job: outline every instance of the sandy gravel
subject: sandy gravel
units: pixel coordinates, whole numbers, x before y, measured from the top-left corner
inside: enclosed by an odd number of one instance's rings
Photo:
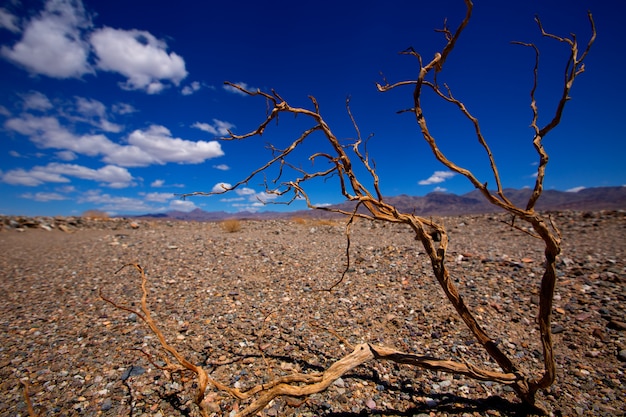
[[[125,263],[139,263],[148,271],[151,310],[170,342],[193,362],[204,365],[218,381],[243,389],[293,371],[318,372],[350,352],[350,346],[365,342],[387,345],[408,352],[466,361],[496,369],[449,306],[431,274],[429,261],[406,227],[358,222],[353,231],[349,273],[333,292],[318,291],[337,282],[345,265],[346,242],[342,223],[293,219],[242,222],[240,232],[228,233],[218,223],[146,222],[115,221],[69,226],[66,231],[4,227],[0,239],[0,416],[23,416],[28,414],[20,381],[27,382],[35,410],[45,416],[163,416],[198,415],[190,401],[191,375],[165,374],[154,365],[161,363],[157,341],[136,315],[116,309],[99,298],[99,291],[134,309],[140,300],[139,275],[131,267],[115,273]],[[570,213],[553,214],[563,233],[564,244],[553,316],[559,380],[539,398],[558,416],[610,416],[626,414],[625,255],[626,216],[624,212]],[[525,370],[539,370],[542,356],[534,324],[543,250],[534,239],[502,224],[499,214],[444,218],[452,239],[447,260],[460,291],[492,338]],[[334,383],[329,389],[301,404],[291,399],[276,400],[261,414],[268,416],[446,416],[519,416],[514,393],[500,385],[383,362],[371,362]],[[215,415],[233,415],[238,406],[230,397],[215,395]],[[138,349],[153,356],[153,364]]]

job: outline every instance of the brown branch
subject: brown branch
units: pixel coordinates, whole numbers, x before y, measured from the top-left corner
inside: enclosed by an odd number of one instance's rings
[[[38,417],[42,414],[36,412],[34,409],[30,396],[28,386],[29,388],[29,386],[28,382],[24,380],[20,380],[21,385],[22,383],[23,389],[23,395],[29,417]]]

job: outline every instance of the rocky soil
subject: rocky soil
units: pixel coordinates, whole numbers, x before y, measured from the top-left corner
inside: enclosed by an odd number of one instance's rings
[[[319,372],[351,351],[351,346],[364,342],[386,345],[407,352],[469,362],[497,370],[444,298],[431,273],[429,261],[406,227],[359,221],[352,230],[349,271],[332,292],[322,291],[337,283],[346,265],[345,225],[338,221],[299,219],[240,222],[241,231],[228,231],[219,223],[43,218],[2,218],[0,248],[0,416],[28,416],[22,383],[26,383],[35,411],[45,416],[195,416],[192,375],[164,372],[157,367],[163,363],[156,337],[146,328],[137,314],[115,308],[101,299],[98,292],[132,309],[140,308],[140,275],[132,268],[119,269],[130,262],[142,265],[147,271],[150,309],[169,342],[194,363],[204,365],[212,378],[241,390],[291,372]],[[556,359],[558,363],[557,382],[539,397],[555,416],[624,416],[626,392],[626,292],[626,212],[606,212],[562,212],[551,215],[562,231],[563,241],[553,319]],[[462,296],[493,339],[528,373],[541,370],[541,354],[535,320],[542,267],[541,242],[502,223],[503,215],[444,217],[451,239],[447,260]],[[335,382],[329,389],[304,401],[288,398],[276,399],[261,416],[521,416],[515,395],[507,386],[385,362],[370,362]],[[226,395],[211,393],[215,415],[233,416],[242,405]]]

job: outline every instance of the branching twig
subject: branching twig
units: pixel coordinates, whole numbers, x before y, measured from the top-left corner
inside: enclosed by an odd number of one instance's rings
[[[350,268],[350,230],[356,218],[402,224],[411,229],[430,260],[434,275],[449,301],[475,338],[501,369],[495,370],[482,369],[465,361],[458,362],[400,352],[391,348],[363,343],[355,346],[353,351],[320,373],[295,373],[275,378],[244,391],[229,387],[210,378],[204,369],[191,363],[170,345],[151,317],[147,304],[146,275],[138,264],[131,264],[141,275],[142,298],[140,312],[100,295],[105,301],[119,309],[136,314],[157,337],[161,346],[177,362],[164,368],[193,371],[199,381],[195,400],[204,416],[208,415],[204,402],[208,385],[241,401],[251,401],[236,416],[253,416],[279,396],[304,397],[324,391],[334,381],[356,367],[371,360],[386,360],[430,370],[450,372],[479,380],[494,381],[511,386],[526,405],[534,405],[536,391],[548,387],[554,382],[556,373],[551,330],[551,313],[556,280],[556,258],[562,249],[560,232],[552,220],[535,211],[536,203],[542,193],[548,156],[542,142],[546,135],[559,124],[574,81],[584,70],[584,61],[596,37],[595,23],[589,12],[592,35],[584,51],[580,55],[576,37],[566,38],[545,32],[540,20],[536,20],[542,35],[565,44],[570,48],[570,55],[566,64],[560,100],[549,122],[540,128],[536,96],[539,61],[539,49],[533,44],[514,42],[534,49],[533,85],[530,91],[533,135],[532,143],[540,159],[533,191],[525,207],[517,206],[505,196],[495,158],[477,120],[461,100],[455,97],[446,83],[439,87],[437,77],[472,16],[473,3],[466,0],[466,15],[455,30],[449,30],[446,21],[440,30],[447,43],[428,63],[412,47],[401,53],[417,58],[420,69],[416,79],[376,85],[381,93],[409,85],[413,90],[413,106],[410,110],[414,115],[422,135],[435,158],[449,169],[467,178],[488,202],[512,215],[509,226],[542,240],[545,246],[545,268],[541,281],[538,320],[544,358],[542,371],[537,375],[525,375],[517,364],[503,352],[485,330],[464,300],[450,274],[446,262],[449,239],[443,223],[411,213],[404,213],[385,201],[379,187],[379,178],[347,99],[346,109],[358,137],[349,145],[341,143],[323,118],[319,104],[314,97],[309,97],[312,108],[292,107],[276,92],[251,91],[230,82],[226,84],[248,95],[263,98],[267,104],[266,118],[252,131],[239,135],[230,132],[226,140],[239,141],[263,135],[270,123],[278,121],[280,115],[286,113],[305,118],[312,124],[282,150],[270,144],[271,158],[235,185],[225,188],[224,192],[243,186],[257,176],[276,166],[279,174],[269,183],[264,179],[266,192],[282,196],[293,193],[291,200],[304,199],[307,207],[345,215],[348,219],[346,227],[346,265],[339,280],[326,290],[331,290],[343,281]],[[422,106],[422,95],[425,87],[446,102],[451,104],[472,124],[476,138],[487,155],[496,186],[495,192],[488,189],[488,185],[440,150],[437,139],[431,134]],[[304,188],[307,182],[315,178],[338,178],[340,194],[355,206],[352,210],[315,206]],[[326,160],[331,168],[311,172],[287,160],[313,133],[322,134],[331,151],[314,153],[308,158],[312,163],[318,159]],[[367,183],[361,182],[355,163],[366,171]],[[516,218],[532,226],[534,233],[515,224]],[[194,192],[183,196],[209,195],[223,193],[218,192]],[[296,172],[296,178],[283,179],[287,171]],[[372,190],[365,184],[373,184]]]

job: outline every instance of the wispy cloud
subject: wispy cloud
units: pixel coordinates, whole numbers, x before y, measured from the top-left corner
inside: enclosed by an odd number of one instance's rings
[[[154,192],[152,193],[140,193],[140,195],[143,195],[145,200],[147,201],[154,202],[166,202],[176,197],[173,193],[164,193]]]
[[[22,101],[22,106],[23,110],[27,110],[46,111],[52,109],[53,105],[47,96],[37,91],[32,91],[28,93],[21,95]]]
[[[246,96],[247,94],[236,88],[230,85],[224,85],[223,88],[227,91],[231,93],[237,94],[242,96]],[[246,90],[250,91],[254,91],[259,90],[255,87],[253,87],[244,82],[238,82],[234,84]]]
[[[441,183],[453,177],[455,173],[451,171],[435,171],[430,177],[424,180],[421,180],[417,183],[420,185],[429,185]]]
[[[18,18],[5,9],[0,8],[0,27],[15,33],[18,33],[20,30],[18,22]]]
[[[36,193],[25,193],[20,195],[21,198],[29,199],[40,202],[58,201],[67,200],[68,197],[58,193],[50,192],[38,192]]]
[[[191,95],[200,90],[202,87],[201,83],[197,81],[193,81],[195,82],[192,82],[188,85],[184,86],[181,91],[181,94],[186,95]]]
[[[124,168],[112,165],[108,165],[98,169],[94,169],[79,165],[73,164],[50,163],[44,166],[36,166],[28,170],[20,168],[7,171],[2,173],[0,177],[0,181],[13,185],[36,186],[46,183],[70,183],[68,177],[72,177],[95,181],[105,186],[112,188],[125,188],[134,184],[132,175]]]
[[[229,131],[233,129],[235,126],[234,124],[216,119],[212,119],[213,123],[211,124],[199,122],[194,123],[192,126],[193,127],[209,133],[216,136],[220,136],[224,137],[230,135]]]
[[[574,187],[566,190],[566,192],[576,193],[586,188],[587,187],[581,186],[577,186],[579,187]]]

